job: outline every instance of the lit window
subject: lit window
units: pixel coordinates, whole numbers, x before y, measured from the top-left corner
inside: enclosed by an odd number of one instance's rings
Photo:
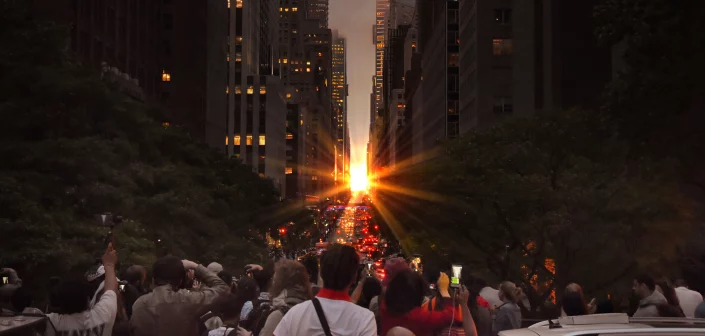
[[[170,122],[164,121],[166,122],[162,122],[162,126],[165,127],[165,128],[170,126]]]
[[[493,55],[499,56],[500,55],[511,55],[513,50],[512,49],[512,39],[493,39]]]
[[[280,6],[280,12],[284,11],[283,10],[282,6],[281,8]]]
[[[286,174],[288,175],[293,174],[293,168],[291,167],[286,167],[285,171],[285,175]]]
[[[171,77],[170,73],[165,70],[163,70],[162,77],[162,81],[165,82],[169,82],[171,81]]]
[[[297,7],[293,7],[292,10],[293,12],[297,12],[298,8]]]
[[[253,86],[249,86],[247,90],[247,94],[250,95],[252,95],[254,92],[254,88]]]
[[[241,138],[240,135],[235,135],[234,138],[234,145],[236,146],[240,146],[241,142]]]
[[[451,67],[458,67],[459,65],[459,54],[457,53],[448,53],[448,66]]]
[[[225,89],[226,94],[229,94],[229,88],[230,87],[226,86],[226,91]]]
[[[309,65],[312,63],[309,61],[307,61],[306,64]]]
[[[318,176],[313,176],[312,175],[311,180],[317,181],[318,180]]]
[[[236,39],[237,42],[242,42],[243,38],[242,36],[237,36]]]
[[[284,11],[287,12],[289,11],[289,8],[285,8]]]
[[[319,57],[322,57],[322,53],[320,51],[318,54]]]
[[[288,59],[284,58],[282,61],[282,63],[287,64],[288,63]]]
[[[236,8],[242,8],[243,4],[242,0],[236,0]]]
[[[259,135],[259,145],[263,146],[266,145],[266,136],[264,135]]]
[[[261,95],[266,94],[267,92],[267,90],[265,86],[260,86],[260,90],[259,91]]]
[[[311,72],[311,68],[306,68],[306,72]]]
[[[228,55],[230,54],[226,55],[226,62],[229,62],[230,60],[230,55]]]
[[[291,96],[291,93],[287,93],[286,96],[287,99],[291,98],[292,94]]]
[[[252,141],[253,139],[252,135],[247,135],[246,138],[246,143],[249,147],[250,146],[252,145]]]
[[[240,94],[242,94],[241,89],[242,88],[238,85],[236,86],[235,87],[235,93],[239,95]]]
[[[292,140],[294,138],[293,134],[289,133],[287,133],[286,138],[288,140]]]

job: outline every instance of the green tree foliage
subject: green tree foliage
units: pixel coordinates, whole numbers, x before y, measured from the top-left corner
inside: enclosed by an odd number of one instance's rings
[[[683,212],[670,176],[668,162],[654,162],[648,159],[634,159],[627,156],[629,145],[615,137],[606,120],[594,114],[577,111],[567,111],[560,115],[510,121],[486,131],[471,132],[447,145],[445,153],[431,163],[395,176],[392,183],[406,187],[410,197],[401,197],[399,193],[385,192],[381,201],[390,208],[410,244],[425,253],[439,255],[450,261],[462,261],[482,275],[484,269],[496,280],[514,280],[524,285],[534,308],[539,308],[555,288],[563,289],[570,281],[580,282],[591,293],[619,290],[618,281],[628,287],[628,276],[638,269],[651,269],[673,259],[682,236],[690,233],[691,225]]]
[[[269,219],[264,219],[259,215],[278,207],[278,193],[270,181],[262,179],[238,161],[230,160],[203,144],[193,140],[177,127],[162,127],[158,111],[143,103],[130,99],[73,60],[65,50],[65,30],[48,23],[34,21],[22,7],[23,1],[2,1],[0,5],[0,151],[0,265],[15,267],[30,284],[40,284],[52,275],[81,274],[104,250],[104,239],[107,229],[97,225],[93,215],[110,212],[124,216],[125,222],[116,229],[116,244],[124,267],[134,263],[149,266],[161,254],[170,253],[206,263],[216,260],[227,266],[239,267],[249,262],[256,262],[265,256],[262,231],[276,224]]]

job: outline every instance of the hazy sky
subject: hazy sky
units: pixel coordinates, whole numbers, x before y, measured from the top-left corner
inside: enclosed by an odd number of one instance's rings
[[[330,0],[329,7],[329,25],[331,29],[337,29],[341,35],[347,38],[346,47],[347,73],[347,79],[349,87],[348,108],[348,119],[351,142],[351,161],[352,165],[364,164],[366,159],[366,148],[369,132],[370,96],[372,89],[372,78],[374,73],[375,55],[372,32],[375,21],[375,0]]]

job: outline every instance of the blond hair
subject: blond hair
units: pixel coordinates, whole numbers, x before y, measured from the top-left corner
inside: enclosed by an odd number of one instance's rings
[[[304,265],[296,261],[284,259],[278,262],[275,267],[275,272],[272,286],[270,290],[270,298],[278,297],[286,289],[290,294],[293,292],[297,292],[305,296],[309,299],[313,297],[308,274]]]

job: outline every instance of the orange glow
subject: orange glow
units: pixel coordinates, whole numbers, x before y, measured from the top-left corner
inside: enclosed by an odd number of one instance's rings
[[[369,188],[369,182],[365,166],[363,165],[352,166],[350,172],[350,187],[351,191],[355,192],[360,191],[367,191]]]

